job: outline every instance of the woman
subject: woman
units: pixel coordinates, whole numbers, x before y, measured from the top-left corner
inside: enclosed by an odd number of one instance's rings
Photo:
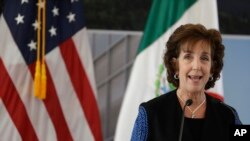
[[[177,89],[147,102],[141,104],[139,108],[139,113],[135,123],[131,140],[135,141],[139,140],[162,141],[177,141],[179,137],[182,117],[182,112],[184,115],[184,124],[182,137],[182,141],[201,141],[205,140],[210,141],[229,141],[229,128],[231,124],[241,124],[241,123],[235,110],[222,102],[206,93],[205,91],[215,85],[215,81],[220,78],[220,73],[223,67],[224,47],[220,32],[214,29],[206,29],[203,25],[197,24],[187,24],[178,27],[170,37],[166,45],[166,51],[164,55],[164,63],[167,70],[167,77],[169,82],[173,84]],[[183,110],[185,104],[190,98],[193,102]]]

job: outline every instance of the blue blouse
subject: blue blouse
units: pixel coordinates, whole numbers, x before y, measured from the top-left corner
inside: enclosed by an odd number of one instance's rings
[[[147,140],[148,128],[147,119],[147,115],[146,111],[144,107],[140,106],[139,109],[139,113],[134,125],[133,131],[131,139],[131,141],[145,141]]]

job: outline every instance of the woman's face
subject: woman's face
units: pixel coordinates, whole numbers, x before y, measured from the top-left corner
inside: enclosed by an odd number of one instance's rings
[[[205,43],[201,41],[198,41],[198,42],[194,44],[194,46],[188,48],[188,44],[181,45],[181,49],[179,57],[177,59],[177,65],[178,69],[177,73],[179,76],[179,88],[188,92],[194,93],[195,92],[200,92],[204,90],[205,90],[205,86],[208,81],[211,74],[210,74],[212,62],[211,57],[211,50],[209,46]]]

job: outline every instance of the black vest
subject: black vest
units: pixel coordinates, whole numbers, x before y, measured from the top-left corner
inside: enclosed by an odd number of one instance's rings
[[[147,141],[178,141],[182,111],[181,107],[177,99],[176,90],[153,99],[145,103],[140,104],[145,108],[147,114],[148,124],[148,136]],[[229,128],[230,124],[234,124],[235,120],[234,114],[230,108],[221,102],[214,98],[206,94],[207,105],[206,110],[204,121],[204,125],[201,132],[202,134],[202,141],[229,141]],[[183,135],[183,141],[193,141],[192,137],[187,126],[184,126]]]

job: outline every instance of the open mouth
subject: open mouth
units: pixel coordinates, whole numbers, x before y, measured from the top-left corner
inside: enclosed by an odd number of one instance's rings
[[[203,76],[193,75],[188,75],[188,78],[194,81],[198,81],[203,78],[201,77]]]

